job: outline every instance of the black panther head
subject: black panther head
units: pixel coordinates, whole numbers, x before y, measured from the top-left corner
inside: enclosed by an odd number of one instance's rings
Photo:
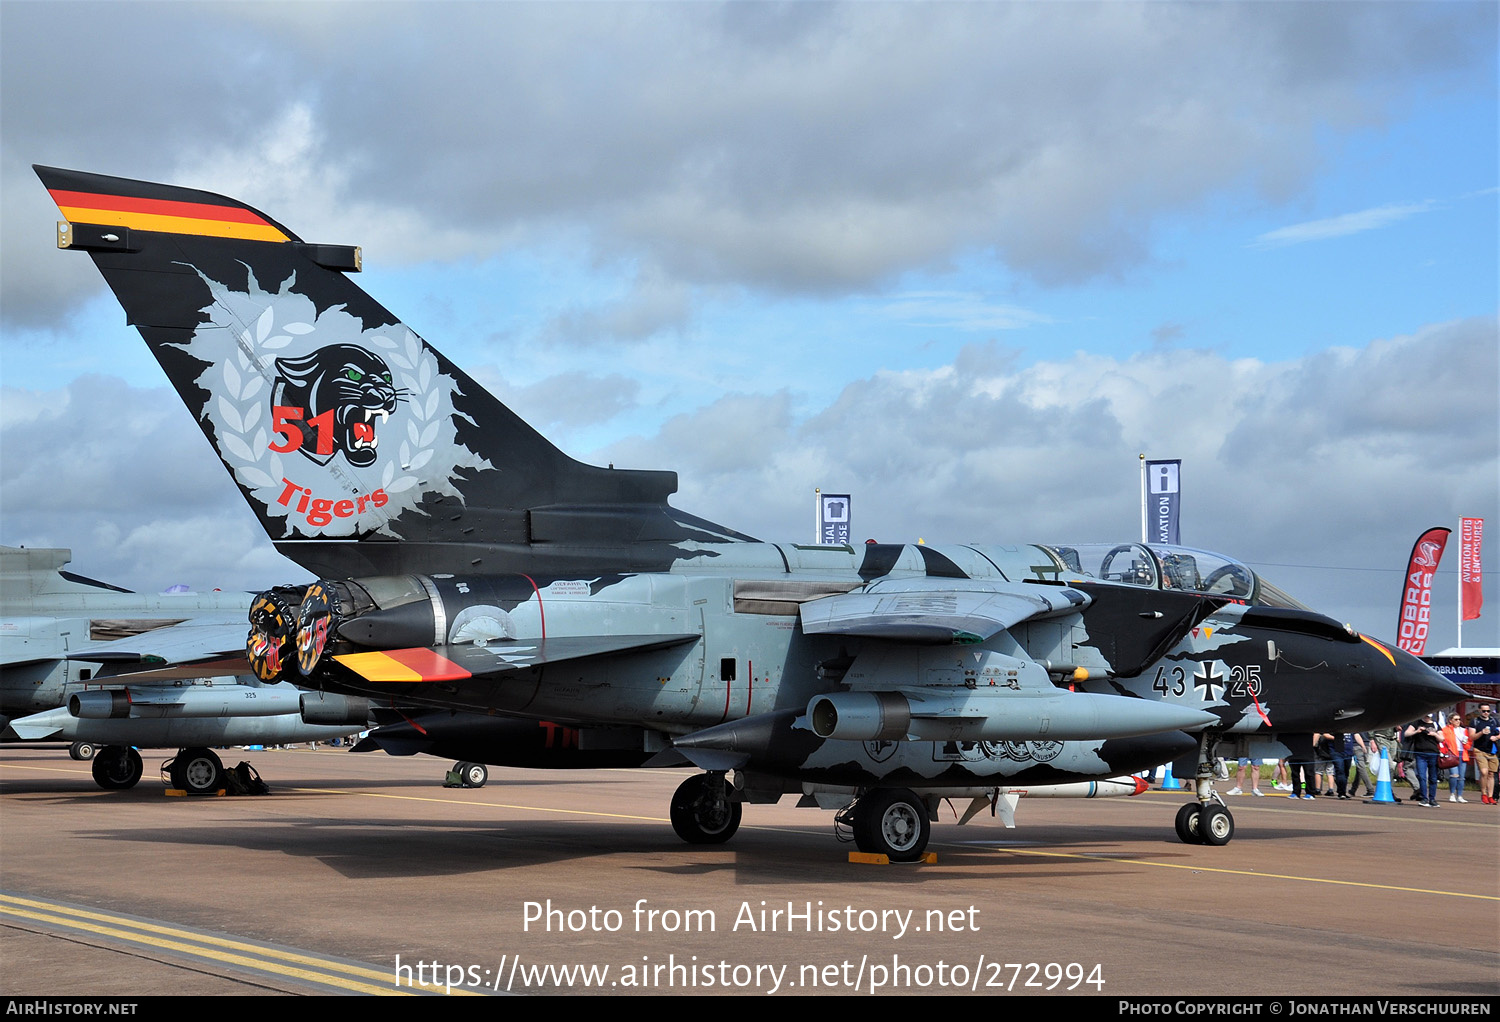
[[[277,359],[273,399],[279,420],[298,427],[303,432],[298,450],[319,464],[326,464],[340,450],[351,465],[364,468],[376,462],[377,427],[383,424],[401,397],[386,361],[365,349],[349,344],[328,345],[302,357]],[[300,419],[286,408],[303,410]]]

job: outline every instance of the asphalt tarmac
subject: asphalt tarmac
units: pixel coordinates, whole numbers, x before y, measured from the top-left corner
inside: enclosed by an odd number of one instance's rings
[[[169,798],[154,771],[169,752],[146,751],[147,776],[133,791],[105,792],[62,750],[0,750],[0,986],[6,994],[106,996],[405,992],[733,994],[914,993],[1496,997],[1500,988],[1500,808],[1443,801],[1439,809],[1349,801],[1230,797],[1238,832],[1227,847],[1185,846],[1172,833],[1181,793],[1153,791],[1131,799],[1023,801],[1014,831],[985,815],[960,828],[948,806],[933,830],[934,865],[852,864],[827,811],[747,805],[741,831],[727,846],[686,846],[667,823],[668,798],[689,770],[547,772],[493,769],[483,789],[443,789],[447,761],[306,749],[224,754],[227,764],[248,758],[274,789],[268,797]]]

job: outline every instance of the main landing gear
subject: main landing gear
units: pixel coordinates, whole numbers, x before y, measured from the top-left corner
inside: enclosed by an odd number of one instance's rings
[[[903,788],[876,788],[861,796],[839,819],[847,815],[856,846],[861,852],[883,854],[894,862],[913,862],[921,859],[930,838],[931,826],[928,807],[914,792]]]
[[[738,829],[742,816],[742,805],[731,798],[729,785],[723,772],[713,772],[690,777],[681,784],[673,795],[670,806],[670,816],[673,828],[681,839],[691,844],[717,844],[727,842]]]
[[[926,803],[913,791],[903,788],[877,788],[868,791],[836,816],[836,824],[852,830],[854,842],[861,852],[883,854],[896,863],[921,861],[931,834],[931,813]],[[742,806],[723,772],[711,772],[686,778],[671,799],[670,816],[675,833],[689,844],[720,844],[730,840],[741,824]]]
[[[131,788],[141,779],[143,772],[143,762],[139,752],[129,746],[107,746],[98,750],[91,762],[93,778],[100,787],[109,790],[122,790]]]
[[[269,789],[248,763],[241,763],[237,769],[226,769],[216,752],[203,746],[179,749],[176,756],[162,765],[170,787],[190,795],[211,795],[226,790],[231,794],[265,794]],[[91,770],[95,783],[107,790],[124,790],[134,787],[143,776],[143,762],[140,752],[130,746],[102,746],[92,754]]]
[[[1233,837],[1235,826],[1231,813],[1213,787],[1214,779],[1227,779],[1228,771],[1224,764],[1212,755],[1218,740],[1206,734],[1200,737],[1198,764],[1195,778],[1196,800],[1181,807],[1175,817],[1175,829],[1178,837],[1183,843],[1217,846],[1226,845]]]
[[[206,748],[188,748],[180,750],[177,756],[167,764],[166,768],[173,788],[195,795],[211,794],[225,788],[223,763],[214,751]]]
[[[480,788],[484,786],[488,777],[487,766],[482,763],[466,761],[459,761],[454,764],[445,777],[444,787]]]

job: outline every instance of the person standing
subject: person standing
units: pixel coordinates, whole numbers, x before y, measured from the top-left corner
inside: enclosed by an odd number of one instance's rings
[[[1402,733],[1410,743],[1417,773],[1417,800],[1420,804],[1435,808],[1438,804],[1436,800],[1438,751],[1440,743],[1439,732],[1432,713],[1426,713],[1423,718],[1408,725]]]
[[[1358,795],[1362,783],[1367,794],[1374,796],[1375,790],[1375,773],[1378,757],[1372,735],[1367,732],[1350,733],[1345,736],[1345,748],[1353,763],[1353,770],[1349,793],[1351,797]]]
[[[1347,792],[1347,782],[1349,770],[1349,759],[1345,752],[1348,736],[1343,733],[1326,734],[1327,744],[1327,754],[1331,760],[1333,769],[1332,780],[1339,800],[1346,800],[1350,798]],[[1332,796],[1335,790],[1325,789],[1325,795]]]
[[[1482,704],[1478,714],[1472,722],[1471,728],[1473,755],[1476,765],[1480,793],[1484,804],[1496,804],[1493,789],[1496,774],[1500,772],[1500,759],[1497,755],[1497,742],[1500,738],[1500,720],[1492,716],[1490,704]]]
[[[1449,716],[1447,725],[1442,730],[1440,737],[1442,755],[1458,759],[1457,763],[1449,769],[1450,802],[1463,803],[1468,802],[1462,796],[1469,757],[1470,735],[1461,715],[1455,713]]]
[[[1238,761],[1238,770],[1235,787],[1227,792],[1228,795],[1238,795],[1243,794],[1243,786],[1245,778],[1248,771],[1251,784],[1251,795],[1256,796],[1264,796],[1259,786],[1260,776],[1260,761],[1251,759],[1247,757],[1240,757]]]
[[[1293,799],[1313,799],[1315,796],[1313,792],[1313,754],[1310,741],[1305,754],[1293,748],[1287,762],[1289,775],[1290,791],[1287,797]],[[1312,739],[1318,737],[1313,734]]]
[[[1332,763],[1330,744],[1332,736],[1326,733],[1314,733],[1313,738],[1312,777],[1310,782],[1315,790],[1315,794],[1320,797],[1332,797],[1331,784],[1325,789],[1325,782]]]

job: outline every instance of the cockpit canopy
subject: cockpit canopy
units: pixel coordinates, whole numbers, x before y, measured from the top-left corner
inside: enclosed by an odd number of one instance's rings
[[[1129,584],[1148,588],[1178,590],[1224,597],[1249,604],[1299,610],[1310,610],[1258,575],[1243,563],[1221,554],[1182,546],[1138,543],[1114,544],[1047,545],[1042,548],[1061,562],[1062,580],[1071,577]]]

